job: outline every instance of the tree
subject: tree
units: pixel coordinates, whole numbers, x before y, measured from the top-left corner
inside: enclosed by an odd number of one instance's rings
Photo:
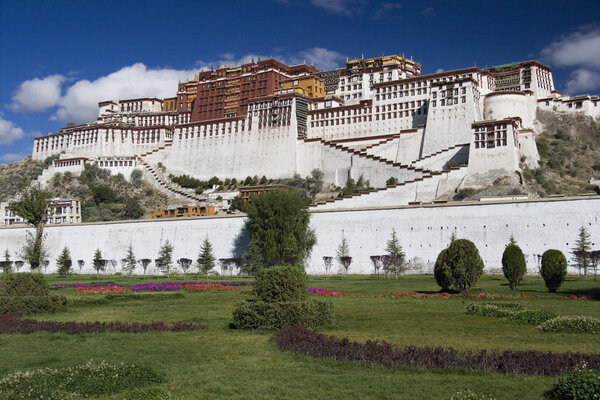
[[[128,248],[127,253],[124,259],[123,260],[123,272],[127,274],[127,275],[131,275],[135,269],[136,265],[136,259],[133,251],[131,243]]]
[[[512,245],[517,245],[517,242],[514,236],[514,235],[511,234],[510,238],[509,239],[509,244],[508,242],[507,246]]]
[[[148,266],[151,262],[151,259],[145,258],[143,259],[141,259],[137,260],[138,264],[142,267],[143,271],[143,276],[145,277]]]
[[[256,241],[252,240],[250,242],[249,249],[244,255],[245,266],[244,270],[251,276],[257,273],[261,269],[263,265],[263,261],[260,253],[260,249]]]
[[[83,268],[85,264],[85,261],[83,260],[79,260],[77,261],[79,270],[80,273]]]
[[[511,290],[515,291],[526,272],[526,263],[524,255],[522,251],[518,245],[509,242],[503,253],[502,260],[502,268],[504,276],[508,280]],[[510,239],[514,239],[512,235]]]
[[[471,241],[464,239],[457,239],[452,242],[448,248],[441,251],[436,261],[434,269],[434,273],[437,283],[444,291],[453,290],[462,292],[470,288],[477,282],[483,271],[484,265],[477,248]]]
[[[566,258],[562,252],[554,249],[549,249],[542,256],[541,274],[544,280],[546,286],[550,292],[556,292],[566,277],[567,271],[567,262]]]
[[[349,246],[347,240],[343,237],[341,242],[336,251],[336,258],[341,267],[345,270],[345,275],[347,275],[349,267],[352,261],[352,257],[349,256]]]
[[[315,233],[309,228],[310,216],[307,209],[310,200],[292,188],[288,190],[273,190],[254,197],[246,206],[247,219],[245,224],[246,230],[251,234],[251,240],[255,241],[263,261],[268,266],[284,263],[293,264],[302,264],[309,255],[316,241]]]
[[[24,261],[18,260],[14,263],[16,271],[19,272],[20,268],[24,265]]]
[[[15,213],[21,217],[35,228],[35,234],[27,233],[26,243],[22,251],[22,256],[29,264],[32,270],[37,270],[42,266],[46,256],[46,253],[43,247],[43,230],[46,219],[47,210],[50,200],[50,193],[37,186],[33,186],[21,193],[17,201],[10,203],[10,207]]]
[[[59,255],[56,261],[58,268],[58,273],[68,279],[68,274],[72,266],[72,262],[70,254],[69,249],[65,246],[62,251]]]
[[[394,229],[393,228],[391,239],[387,243],[386,251],[390,254],[383,258],[383,265],[385,273],[394,273],[396,280],[398,276],[404,272],[406,268],[405,255],[399,242]]]
[[[331,269],[333,257],[329,256],[323,256],[323,261],[325,269],[326,275],[329,275],[329,272]]]
[[[572,254],[574,255],[574,259],[581,274],[582,269],[586,280],[587,278],[587,271],[590,261],[590,253],[591,247],[590,236],[584,226],[581,226],[579,233],[578,238],[575,243],[575,246],[572,250]]]
[[[597,269],[598,265],[600,262],[600,250],[590,251],[590,260],[591,264],[594,269],[594,280],[596,280],[597,276]],[[16,264],[15,265],[19,262],[18,261],[14,263]]]
[[[184,273],[184,278],[185,276],[187,271],[190,267],[193,261],[192,259],[186,258],[181,258],[177,260],[177,264],[180,266]]]
[[[0,261],[0,270],[1,268],[4,273],[10,273],[13,262],[11,261],[10,260],[10,254],[7,249],[4,254],[4,261]]]
[[[156,265],[159,270],[168,276],[170,276],[171,269],[172,265],[172,261],[173,247],[171,243],[168,240],[160,247],[158,259],[156,261]]]
[[[93,262],[92,263],[95,270],[97,274],[96,278],[100,277],[99,276],[99,272],[105,270],[105,267],[108,261],[109,260],[102,259],[102,255],[100,250],[98,249],[97,249],[94,254]]]
[[[208,277],[209,271],[213,270],[215,266],[215,258],[213,252],[212,245],[207,236],[203,242],[197,261],[198,274],[204,274]]]

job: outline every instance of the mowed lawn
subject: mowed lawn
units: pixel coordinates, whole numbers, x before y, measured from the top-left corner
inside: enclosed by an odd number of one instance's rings
[[[241,287],[236,292],[186,292],[181,299],[156,294],[149,300],[113,301],[108,304],[71,306],[67,312],[52,314],[37,314],[32,318],[65,321],[174,321],[201,322],[208,325],[208,329],[182,333],[117,334],[113,333],[73,335],[42,333],[0,336],[0,377],[15,371],[82,364],[90,360],[146,365],[165,375],[167,382],[161,386],[177,397],[188,399],[294,399],[318,398],[341,399],[446,399],[458,391],[467,389],[499,399],[541,399],[557,378],[552,377],[496,374],[464,370],[423,370],[408,368],[393,369],[313,358],[279,350],[271,339],[273,332],[232,330],[228,327],[235,303],[251,296],[251,287]],[[493,318],[465,315],[465,306],[473,301],[489,301],[466,299],[409,299],[375,298],[371,295],[404,292],[436,293],[438,288],[432,275],[402,277],[395,281],[362,276],[310,278],[309,286],[369,296],[357,297],[328,297],[334,304],[336,323],[322,332],[359,341],[377,339],[400,345],[453,347],[462,350],[537,350],[542,351],[600,353],[600,339],[597,335],[544,333],[529,325],[519,325]],[[576,300],[562,297],[497,300],[521,303],[530,309],[545,309],[564,315],[600,316],[600,302],[596,300]],[[102,281],[124,283],[183,281],[183,277],[171,278],[129,278],[118,276],[76,276],[67,279],[50,276],[49,283]],[[570,277],[557,293],[562,296],[600,294],[600,281]],[[511,293],[502,276],[484,276],[471,293]],[[518,294],[549,296],[540,277],[527,277]],[[74,288],[61,288],[52,292],[79,298],[91,295],[75,295]],[[197,280],[196,276],[187,275],[186,280]]]

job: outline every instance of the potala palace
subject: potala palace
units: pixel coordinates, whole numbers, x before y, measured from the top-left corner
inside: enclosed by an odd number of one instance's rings
[[[101,101],[97,121],[67,126],[58,132],[35,138],[32,158],[40,160],[58,153],[60,157],[41,178],[47,180],[56,172],[80,172],[87,162],[127,175],[134,169],[143,169],[148,180],[171,195],[193,197],[166,184],[165,174],[188,175],[205,180],[213,176],[238,179],[254,175],[281,178],[309,175],[313,169],[321,169],[326,181],[342,187],[348,178],[369,180],[375,191],[312,205],[315,210],[344,209],[369,206],[394,206],[428,202],[464,187],[485,186],[500,176],[515,174],[523,164],[536,168],[539,158],[534,137],[544,128],[536,119],[537,110],[581,112],[594,117],[600,116],[599,96],[562,96],[554,87],[551,67],[535,61],[507,64],[485,69],[473,67],[422,76],[420,63],[399,55],[347,61],[343,68],[323,72],[310,65],[288,66],[274,59],[254,61],[238,66],[200,72],[192,79],[173,88],[174,97]],[[386,187],[386,180],[394,176],[399,184]]]

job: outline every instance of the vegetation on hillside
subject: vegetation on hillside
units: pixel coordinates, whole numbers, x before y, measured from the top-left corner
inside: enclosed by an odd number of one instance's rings
[[[109,171],[87,163],[84,170],[78,178],[69,172],[55,174],[48,183],[47,189],[56,197],[80,199],[82,219],[85,222],[123,220],[140,218],[145,214],[154,210],[164,208],[168,205],[168,197],[154,188],[142,179],[141,171],[135,170],[127,180],[122,174],[110,175]]]
[[[586,192],[595,192],[600,194],[600,188],[596,185],[590,185],[590,178],[600,179],[600,122],[581,114],[572,114],[538,111],[538,120],[544,125],[545,129],[536,139],[538,150],[540,157],[539,168],[534,169],[524,168],[523,175],[526,186],[529,191],[542,197],[555,194],[574,195]]]
[[[58,158],[58,155],[46,158],[43,162],[32,160],[30,156],[24,159],[13,163],[0,165],[0,202],[4,202],[13,199],[16,194],[30,185],[31,182],[41,175],[43,170],[52,164],[53,160]]]

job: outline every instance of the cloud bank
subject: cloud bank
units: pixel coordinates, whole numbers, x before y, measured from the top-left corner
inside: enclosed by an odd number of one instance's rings
[[[10,121],[4,119],[4,118],[0,117],[0,145],[8,144],[23,138],[24,134],[23,130]]]

